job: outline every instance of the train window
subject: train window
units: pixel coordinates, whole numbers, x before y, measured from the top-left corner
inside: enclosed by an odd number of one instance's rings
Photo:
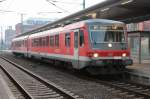
[[[46,36],[46,46],[50,45],[49,44],[49,36]]]
[[[37,38],[36,41],[37,45],[36,43],[37,48],[39,45],[39,38]]]
[[[71,40],[70,35],[71,34],[67,33],[65,35],[65,45],[66,47],[70,47],[70,42]]]
[[[32,42],[33,46],[33,47],[37,46],[35,44],[35,40],[34,38]]]
[[[25,40],[23,40],[23,44],[21,45],[25,46]]]
[[[39,46],[42,46],[42,38],[39,38]]]
[[[44,36],[42,39],[42,46],[45,47],[46,45],[46,38]]]
[[[36,40],[34,38],[33,43],[34,47],[36,47]]]
[[[17,44],[17,42],[15,42],[15,46],[18,47]]]
[[[40,38],[37,38],[38,41],[37,44],[38,42],[37,46],[40,47],[41,46],[40,43],[41,43]]]
[[[83,30],[80,30],[79,32],[80,36],[79,40],[80,38],[80,47],[83,47],[84,45],[84,35]]]
[[[22,41],[19,41],[19,45],[21,48],[22,44]]]
[[[36,39],[34,39],[34,45],[36,48],[37,44],[36,43]]]
[[[59,35],[55,35],[55,46],[58,47],[59,47]]]
[[[53,47],[54,45],[54,36],[50,36],[50,46]]]
[[[21,47],[25,46],[24,45],[24,40],[22,40],[21,43]]]
[[[38,39],[34,39],[34,43],[37,48],[38,41],[36,40]]]
[[[32,47],[37,47],[38,45],[38,40],[39,39],[35,38],[33,39],[32,40]]]
[[[32,38],[32,48],[34,46],[34,42]]]
[[[25,40],[25,47],[27,47],[27,40]]]

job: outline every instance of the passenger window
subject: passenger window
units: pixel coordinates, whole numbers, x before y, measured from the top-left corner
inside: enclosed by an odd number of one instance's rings
[[[50,37],[46,36],[46,46],[50,45],[49,44],[49,38]]]
[[[37,38],[37,42],[38,40],[37,45],[39,48],[40,44],[40,38]]]
[[[35,46],[38,47],[38,38],[36,38],[35,41]]]
[[[25,40],[25,47],[27,47],[27,40]]]
[[[46,37],[44,37],[43,40],[43,45],[45,48],[46,44]]]
[[[58,47],[59,47],[59,35],[55,35],[55,46]]]
[[[70,47],[70,40],[71,42],[70,38],[70,34],[68,33],[67,33],[65,35],[65,45],[66,47]]]
[[[32,48],[34,46],[34,42],[32,38]],[[17,44],[16,43],[16,45],[17,45]]]
[[[81,30],[79,31],[80,39],[79,37],[80,41],[80,47],[83,47],[84,45],[84,34],[83,30]]]
[[[53,47],[54,45],[54,36],[50,36],[50,46]]]
[[[39,38],[39,46],[42,46],[42,38]]]
[[[46,46],[45,45],[45,41],[43,37],[42,39],[42,47]]]
[[[37,39],[36,37],[36,47],[38,47],[39,41],[38,37]]]

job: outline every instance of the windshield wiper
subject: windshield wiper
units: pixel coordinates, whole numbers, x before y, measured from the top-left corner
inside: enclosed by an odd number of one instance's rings
[[[126,49],[126,43],[124,42],[120,42],[121,46],[121,49],[124,50]]]
[[[96,45],[97,43],[94,39],[93,42],[94,40],[93,44]]]

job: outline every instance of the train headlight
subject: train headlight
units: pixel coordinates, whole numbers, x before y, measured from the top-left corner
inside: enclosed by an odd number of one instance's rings
[[[100,55],[98,53],[94,53],[93,56],[94,57],[96,58]]]
[[[125,53],[123,53],[122,56],[125,57],[128,55]]]
[[[109,42],[108,47],[112,47],[112,44],[110,43]]]

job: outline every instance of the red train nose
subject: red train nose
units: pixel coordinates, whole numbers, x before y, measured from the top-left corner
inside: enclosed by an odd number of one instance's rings
[[[96,58],[100,56],[100,54],[96,52],[90,52],[92,53],[88,53],[88,57],[92,57]]]

